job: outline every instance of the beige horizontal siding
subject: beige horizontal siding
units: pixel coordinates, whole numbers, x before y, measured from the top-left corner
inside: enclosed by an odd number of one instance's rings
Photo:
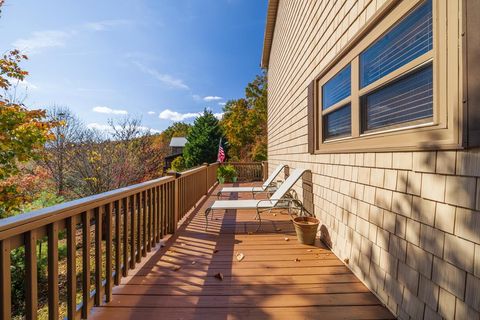
[[[280,163],[288,164],[292,168],[306,168],[312,171],[314,210],[328,234],[334,251],[340,258],[345,260],[358,277],[401,319],[417,318],[479,319],[480,313],[480,150],[309,155],[307,147],[307,85],[338,53],[386,1],[366,0],[329,1],[314,0],[280,0],[269,65],[268,126],[269,166],[270,170]],[[303,197],[302,183],[296,183],[298,196]]]

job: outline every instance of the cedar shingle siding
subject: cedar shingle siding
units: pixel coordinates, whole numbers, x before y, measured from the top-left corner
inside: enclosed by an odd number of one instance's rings
[[[309,88],[312,82],[380,8],[390,1],[382,0],[335,1],[307,0],[279,0],[268,66],[268,137],[269,167],[272,171],[280,162],[292,168],[309,168],[312,174],[307,190],[313,190],[313,212],[321,219],[322,236],[340,259],[347,261],[350,268],[381,300],[400,319],[434,318],[439,316],[450,319],[480,319],[480,149],[385,152],[314,154],[314,147],[311,115],[314,109],[309,102]],[[471,103],[470,110],[478,109],[478,84],[470,83],[479,79],[477,74],[462,77],[469,80]],[[478,49],[473,57],[473,48],[469,48],[467,60],[471,63],[477,58],[475,69],[480,65]],[[458,1],[460,9],[467,2],[476,7],[475,1],[447,0]],[[302,182],[297,184],[297,192],[302,199],[303,193]]]

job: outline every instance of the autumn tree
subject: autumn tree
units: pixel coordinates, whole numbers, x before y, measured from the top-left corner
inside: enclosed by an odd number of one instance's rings
[[[218,147],[220,139],[222,135],[218,120],[211,111],[205,109],[202,115],[196,119],[187,136],[187,142],[183,152],[183,156],[185,163],[185,167],[190,168],[206,162],[210,163],[215,161],[217,157]]]
[[[116,156],[115,165],[119,178],[116,187],[123,187],[134,182],[140,182],[156,178],[161,175],[164,155],[163,145],[154,143],[156,138],[150,131],[145,129],[142,125],[141,119],[133,117],[126,117],[116,121],[110,120],[109,122],[112,132],[111,141],[112,146],[115,146],[114,152]]]
[[[267,107],[267,99],[268,95],[267,90],[267,75],[264,70],[261,75],[257,75],[254,81],[248,84],[246,88],[245,95],[250,107],[251,105],[250,120],[250,128],[252,129],[253,143],[250,154],[253,161],[262,161],[267,159],[267,116],[268,112]]]
[[[228,154],[231,159],[239,161],[259,161],[266,160],[267,156],[267,77],[265,71],[262,74],[257,76],[254,81],[248,84],[245,90],[245,97],[235,100],[228,101],[224,108],[224,114],[220,124],[229,144]]]
[[[161,133],[169,143],[172,137],[186,137],[188,134],[191,127],[191,125],[183,122],[175,122],[171,125]]]
[[[56,127],[52,131],[54,138],[46,143],[45,157],[40,161],[42,166],[48,169],[54,181],[57,195],[64,196],[70,187],[76,183],[73,179],[72,181],[70,172],[72,168],[70,164],[73,148],[76,147],[81,131],[86,129],[83,124],[69,108],[65,107],[53,106],[47,113],[47,118],[51,121],[58,121],[62,124]]]
[[[239,99],[237,100],[231,100],[227,102],[224,108],[224,115],[221,122],[221,126],[229,144],[228,154],[230,159],[234,161],[237,161],[249,159],[250,155],[251,145],[253,142],[253,136],[249,127],[249,116],[250,110],[246,99]]]
[[[151,140],[151,146],[157,153],[161,158],[162,162],[165,156],[169,155],[171,151],[169,145],[172,137],[186,137],[192,125],[182,122],[175,122],[163,131],[160,134],[152,135]]]
[[[90,129],[79,131],[77,141],[71,150],[70,171],[72,179],[77,182],[71,190],[80,196],[86,196],[124,187],[160,176],[163,162],[163,155],[152,142],[153,137],[141,124],[141,119],[127,117],[116,121],[110,120],[110,129],[106,132]]]
[[[52,121],[45,121],[46,114],[44,110],[29,110],[23,105],[10,100],[7,93],[1,93],[0,98],[0,218],[17,213],[21,204],[25,199],[25,195],[20,192],[17,176],[20,171],[20,165],[29,161],[37,159],[41,157],[45,143],[54,138],[50,130],[59,123]],[[8,92],[12,86],[12,81],[23,81],[25,77],[28,73],[19,66],[20,61],[27,59],[25,55],[20,54],[19,50],[14,50],[4,54],[0,60],[0,87],[4,92]]]

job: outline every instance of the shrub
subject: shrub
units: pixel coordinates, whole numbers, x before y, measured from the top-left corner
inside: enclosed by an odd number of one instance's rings
[[[178,156],[172,161],[171,166],[171,170],[178,172],[181,172],[185,170],[186,168],[185,162],[183,157],[182,156]]]

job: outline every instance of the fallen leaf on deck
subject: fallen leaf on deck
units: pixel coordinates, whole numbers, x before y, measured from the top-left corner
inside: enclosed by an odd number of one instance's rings
[[[300,262],[300,259],[299,258],[295,258],[294,262],[295,261],[296,262]]]
[[[243,253],[237,253],[236,258],[238,262],[239,260],[239,262],[243,260],[245,256],[244,255]]]
[[[196,261],[192,261],[191,263],[192,265],[196,264]]]
[[[215,249],[213,252],[214,253],[216,253],[220,250]]]
[[[213,276],[221,281],[223,281],[224,276],[223,275],[222,273],[218,273]]]
[[[172,269],[173,271],[177,271],[181,269],[181,266],[173,266]]]
[[[309,249],[306,251],[311,252],[312,252],[312,249]]]
[[[276,228],[275,231],[278,231],[276,232],[281,231],[283,230],[280,228]]]
[[[289,241],[289,238],[287,237],[284,238],[285,241]]]
[[[278,214],[274,213],[273,212],[273,216],[276,216]]]

